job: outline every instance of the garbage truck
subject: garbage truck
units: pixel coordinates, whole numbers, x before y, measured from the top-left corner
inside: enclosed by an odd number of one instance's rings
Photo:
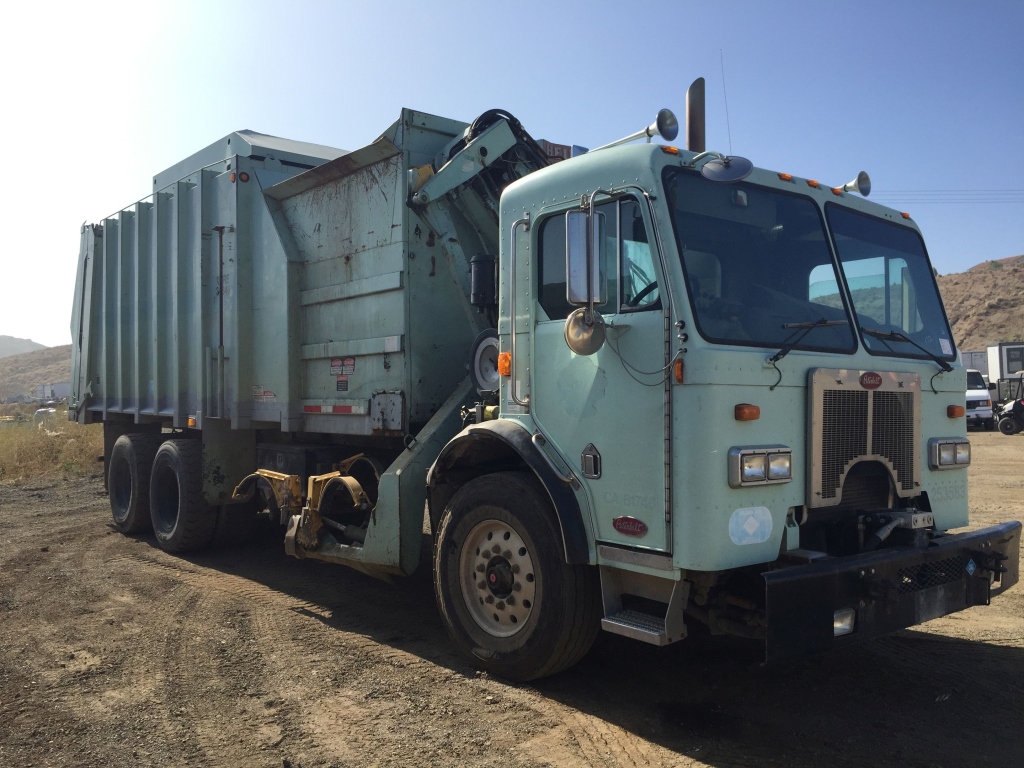
[[[158,546],[174,554],[208,546],[221,517],[241,511],[280,523],[287,553],[397,580],[418,568],[428,522],[437,605],[452,641],[480,667],[514,681],[552,675],[583,658],[600,629],[659,646],[682,641],[695,626],[761,641],[767,661],[838,648],[981,604],[1018,582],[1020,522],[953,534],[968,523],[966,384],[921,234],[910,215],[871,203],[868,175],[837,187],[705,149],[702,79],[688,91],[684,135],[669,109],[644,130],[591,151],[534,139],[506,110],[487,110],[469,124],[408,109],[373,142],[350,152],[240,130],[154,177],[152,195],[83,229],[72,321],[73,355],[69,419],[103,424],[105,480],[115,527],[128,535],[151,531]]]

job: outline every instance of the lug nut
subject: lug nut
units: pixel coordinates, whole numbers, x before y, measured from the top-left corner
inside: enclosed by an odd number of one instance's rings
[[[502,601],[498,601],[494,607],[498,610],[504,610],[506,604]]]
[[[520,573],[520,566],[517,564],[513,564],[512,567],[512,572],[516,574]]]
[[[482,581],[479,581],[477,585],[479,589],[484,590],[482,589],[486,589],[486,585],[485,581],[481,580]]]
[[[485,602],[489,604],[495,603],[494,602],[494,597],[491,595],[487,595],[485,598]]]
[[[512,554],[510,550],[505,550],[502,554],[502,555],[506,560],[510,560],[512,558]]]
[[[515,582],[513,586],[513,590],[517,592],[522,590],[521,589],[521,585],[519,582]]]
[[[498,554],[502,551],[499,545],[496,544],[492,546],[491,550],[494,554]]]

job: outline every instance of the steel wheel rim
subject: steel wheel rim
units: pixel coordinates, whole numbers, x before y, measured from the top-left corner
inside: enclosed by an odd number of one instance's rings
[[[464,600],[470,614],[479,627],[494,637],[509,637],[518,633],[526,626],[535,608],[536,590],[536,574],[531,554],[522,537],[513,527],[499,520],[486,520],[476,525],[469,533],[462,549],[459,566],[459,578]]]

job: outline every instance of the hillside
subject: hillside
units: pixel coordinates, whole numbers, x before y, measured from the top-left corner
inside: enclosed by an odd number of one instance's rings
[[[938,282],[957,345],[961,350],[980,350],[999,342],[1024,340],[1024,255],[990,262],[983,262],[962,273],[938,276]]]
[[[5,335],[0,335],[0,358],[5,358],[13,355],[17,355],[42,349],[45,349],[45,346],[27,339],[23,339]]]
[[[71,365],[71,345],[63,345],[10,356],[0,360],[0,400],[19,394],[30,394],[34,387],[41,384],[69,381]]]

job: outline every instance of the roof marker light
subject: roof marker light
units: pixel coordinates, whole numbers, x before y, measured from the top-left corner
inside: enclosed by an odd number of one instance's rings
[[[905,219],[910,219],[911,217],[909,213],[907,212],[901,212],[901,216]]]
[[[838,187],[830,189],[834,195],[840,196],[844,193],[842,192],[844,191],[842,187]]]
[[[778,179],[785,181],[792,181],[793,177],[792,174],[784,173],[778,173]]]
[[[667,145],[660,145],[660,148],[663,153],[675,155],[679,155],[679,149],[673,146]]]
[[[810,180],[810,179],[806,181],[807,185],[813,188],[818,188],[819,186],[819,182],[815,180]]]

